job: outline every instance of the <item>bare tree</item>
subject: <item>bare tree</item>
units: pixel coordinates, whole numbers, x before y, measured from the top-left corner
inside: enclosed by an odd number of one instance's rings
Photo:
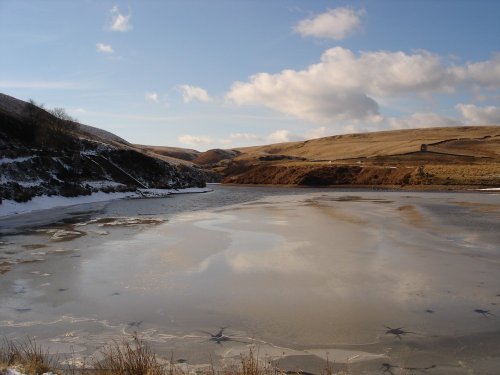
[[[76,122],[77,120],[69,115],[63,107],[57,107],[47,111],[54,116],[54,120],[52,126],[54,130],[59,131],[66,132],[71,130],[71,122]]]
[[[69,115],[64,108],[60,107],[56,107],[48,111],[50,113],[55,117],[61,120],[67,121],[71,121],[76,122],[77,120]]]

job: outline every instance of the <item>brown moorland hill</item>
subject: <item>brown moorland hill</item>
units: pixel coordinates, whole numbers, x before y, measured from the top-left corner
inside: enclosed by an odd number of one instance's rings
[[[372,158],[378,156],[399,155],[411,152],[420,151],[421,145],[425,144],[440,149],[452,150],[454,145],[461,152],[467,152],[478,155],[483,153],[500,155],[499,141],[500,133],[500,126],[461,126],[459,127],[450,127],[415,129],[341,135],[321,138],[304,141],[242,148],[236,149],[242,153],[239,160],[255,158],[264,154],[280,154],[306,158],[310,160],[336,160],[358,158]]]
[[[176,147],[156,146],[142,145],[138,144],[134,144],[134,146],[144,151],[146,151],[172,158],[191,162],[199,156],[201,152],[193,149],[189,149]]]
[[[334,136],[299,142],[292,142],[235,149],[240,153],[223,164],[213,165],[213,169],[224,175],[224,183],[263,184],[317,185],[415,186],[420,185],[459,187],[469,186],[480,187],[500,186],[500,126],[461,126],[451,127],[414,129]]]
[[[224,161],[228,161],[240,155],[239,151],[234,150],[212,149],[199,154],[196,159],[193,160],[194,163],[203,167],[212,167],[217,165],[222,162],[224,165]]]

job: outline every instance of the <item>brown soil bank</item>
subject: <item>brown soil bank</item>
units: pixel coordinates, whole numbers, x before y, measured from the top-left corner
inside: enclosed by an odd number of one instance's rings
[[[451,165],[436,165],[411,167],[405,166],[394,167],[372,166],[342,165],[315,165],[311,164],[297,165],[277,164],[279,165],[254,165],[243,168],[239,174],[227,176],[222,182],[226,183],[247,184],[276,184],[314,186],[337,185],[435,185],[500,186],[500,165],[475,165],[471,166]]]

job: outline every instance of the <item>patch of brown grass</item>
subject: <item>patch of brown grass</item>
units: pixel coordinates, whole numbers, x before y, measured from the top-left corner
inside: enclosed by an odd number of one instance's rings
[[[231,366],[225,367],[221,372],[220,370],[221,375],[284,375],[285,373],[276,365],[271,364],[271,362],[266,362],[259,359],[258,354],[256,354],[252,348],[247,355],[240,355],[240,361]],[[212,367],[212,372],[214,371]]]
[[[52,371],[55,367],[55,359],[49,355],[48,351],[43,351],[42,347],[36,343],[34,339],[27,338],[26,341],[20,343],[14,341],[4,340],[2,345],[0,348],[0,363],[2,367],[19,366],[23,372],[29,375],[43,374],[43,373]]]
[[[498,186],[500,183],[500,164],[480,164],[478,165],[427,165],[425,168],[427,172],[433,176],[437,183],[444,184],[480,185]]]
[[[93,367],[96,369],[98,374],[103,375],[162,375],[167,373],[164,368],[159,362],[156,356],[151,350],[148,345],[143,342],[137,335],[134,335],[132,342],[123,341],[121,344],[115,341],[101,350],[102,359],[95,362]],[[174,371],[170,368],[170,372]]]
[[[456,140],[471,140],[465,144],[457,142],[453,143],[452,150],[457,152],[466,149],[465,154],[476,154],[483,155],[485,152],[475,152],[479,149],[487,148],[486,155],[499,155],[495,138],[500,132],[500,126],[459,126],[454,127],[411,129],[355,134],[351,134],[327,137],[300,142],[292,142],[269,145],[242,148],[236,149],[243,153],[235,159],[240,160],[256,159],[263,154],[278,154],[304,157],[311,160],[318,159],[334,160],[339,159],[395,155],[419,151],[421,143],[430,145],[441,142]],[[440,148],[445,149],[445,145],[441,144]]]

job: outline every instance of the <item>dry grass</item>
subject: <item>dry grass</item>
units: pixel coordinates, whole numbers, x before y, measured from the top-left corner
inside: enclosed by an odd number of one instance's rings
[[[105,347],[100,351],[104,359],[94,362],[94,367],[98,374],[103,375],[161,375],[166,374],[164,366],[159,363],[155,355],[151,350],[148,345],[143,342],[138,336],[133,336],[133,342],[122,342],[121,344],[115,341],[110,345]]]
[[[172,362],[160,361],[145,342],[135,335],[132,340],[119,342],[115,341],[101,349],[98,358],[88,359],[88,366],[77,367],[69,357],[68,366],[57,365],[57,358],[44,351],[34,340],[28,338],[25,342],[21,343],[5,340],[0,348],[0,375],[6,374],[8,368],[15,368],[26,375],[37,375],[49,372],[60,375],[187,375],[195,372],[200,375],[309,375],[309,373],[301,371],[285,371],[279,368],[279,364],[263,361],[254,350],[250,349],[248,354],[242,354],[239,361],[219,369],[212,364],[208,369],[204,370],[195,369],[191,370],[188,366],[181,367],[176,365]],[[324,369],[318,369],[321,375],[346,375],[350,374],[348,366],[335,370],[333,364],[328,361]]]
[[[490,156],[499,154],[497,147],[498,143],[492,138],[500,134],[500,126],[485,126],[467,127],[462,126],[458,127],[430,128],[389,131],[358,134],[351,134],[315,139],[303,142],[292,142],[243,148],[237,149],[243,153],[236,160],[255,159],[264,154],[280,154],[304,157],[310,160],[319,159],[333,160],[366,157],[373,157],[385,155],[396,155],[420,150],[420,144],[433,144],[448,140],[469,139],[469,143],[465,144],[453,141],[452,148],[457,151],[466,150],[465,154],[475,154],[484,147],[485,153],[479,151],[479,155],[485,154]],[[488,136],[493,137],[482,141],[474,141]],[[446,148],[442,143],[439,147]]]
[[[4,340],[0,350],[0,373],[5,370],[6,367],[17,366],[22,369],[23,372],[29,375],[43,374],[43,373],[52,371],[55,367],[55,360],[53,356],[50,356],[48,352],[43,351],[42,347],[37,344],[34,339],[27,338],[24,342],[19,342]]]
[[[427,165],[425,168],[427,172],[433,176],[437,183],[444,184],[482,185],[487,185],[498,186],[500,183],[500,164],[480,164],[476,165]]]

